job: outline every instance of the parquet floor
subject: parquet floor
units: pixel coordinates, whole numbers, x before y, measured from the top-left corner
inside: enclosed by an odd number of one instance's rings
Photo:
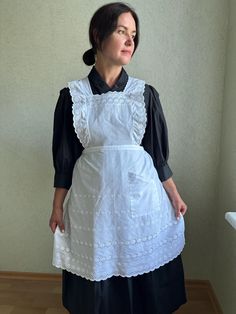
[[[37,279],[2,278],[0,277],[0,314],[68,314],[67,310],[64,310],[61,304],[61,285],[60,280],[41,280]],[[174,314],[223,314],[217,308],[215,301],[206,285],[197,284],[197,285],[187,283],[188,303]]]

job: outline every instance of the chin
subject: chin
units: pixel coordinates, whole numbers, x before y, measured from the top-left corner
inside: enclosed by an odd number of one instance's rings
[[[129,64],[131,60],[131,58],[127,59],[123,59],[121,62],[122,66]]]

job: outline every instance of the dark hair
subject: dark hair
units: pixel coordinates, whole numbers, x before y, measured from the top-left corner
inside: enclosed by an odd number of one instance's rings
[[[110,3],[103,6],[98,9],[94,14],[90,22],[89,33],[89,38],[92,48],[86,51],[83,56],[83,60],[86,65],[93,65],[95,62],[95,56],[97,49],[101,48],[101,45],[105,39],[109,37],[115,30],[117,26],[117,22],[120,15],[124,13],[130,12],[134,19],[136,24],[136,35],[134,39],[134,53],[137,48],[139,41],[139,20],[137,15],[133,9],[125,3],[119,2],[113,2],[115,3]]]

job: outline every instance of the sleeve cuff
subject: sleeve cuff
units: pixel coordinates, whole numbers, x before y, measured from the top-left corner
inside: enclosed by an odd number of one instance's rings
[[[54,187],[57,188],[64,188],[68,190],[70,189],[72,183],[72,179],[71,175],[65,174],[63,174],[55,173],[54,178]]]
[[[167,163],[162,166],[157,168],[158,175],[161,182],[163,182],[170,178],[171,176],[172,178],[173,173],[168,164]]]

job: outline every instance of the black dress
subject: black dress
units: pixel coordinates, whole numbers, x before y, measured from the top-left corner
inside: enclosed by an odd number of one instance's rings
[[[70,313],[77,314],[169,314],[176,310],[186,302],[186,296],[184,282],[184,276],[181,255],[157,269],[146,274],[135,276],[129,278],[119,277],[112,277],[108,279],[99,281],[90,281],[80,277],[63,269],[63,305],[67,308]],[[72,181],[72,174],[75,162],[81,155],[83,148],[77,137],[73,127],[72,106],[72,102],[68,87],[62,89],[56,106],[54,118],[53,141],[53,158],[55,170],[54,187],[59,187],[69,189]],[[172,172],[167,163],[168,155],[168,137],[166,123],[157,91],[149,85],[146,85],[144,94],[147,116],[147,124],[144,136],[141,144],[144,148],[151,156],[161,181],[165,181],[172,176]],[[94,67],[88,76],[93,94],[101,94],[110,91],[123,91],[128,80],[128,76],[124,69],[122,71],[117,83],[111,88],[104,82]]]

